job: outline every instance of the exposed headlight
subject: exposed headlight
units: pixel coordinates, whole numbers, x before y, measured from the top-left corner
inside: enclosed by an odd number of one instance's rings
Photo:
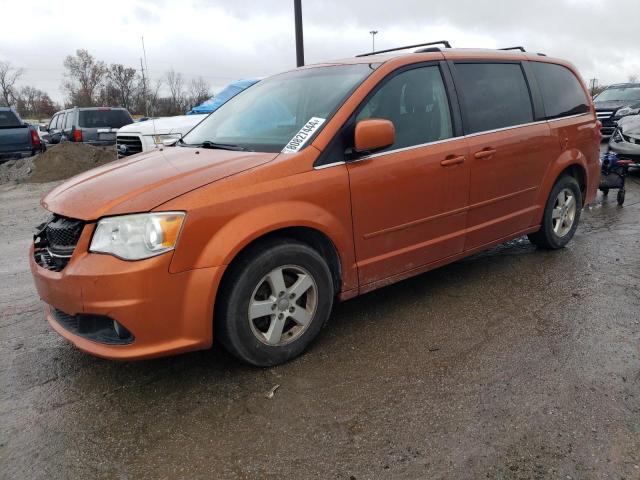
[[[638,108],[624,107],[616,112],[616,117],[622,117],[631,115],[635,115],[639,113],[640,113],[640,108]]]
[[[185,217],[185,212],[158,212],[160,213],[136,214],[108,217],[101,219],[98,223],[91,242],[90,251],[109,254],[128,260],[137,260],[144,259],[158,255],[174,249]]]
[[[178,141],[181,137],[181,134],[177,133],[175,134],[166,134],[154,135],[152,136],[153,142],[156,145],[165,145],[168,143],[164,143],[168,141],[170,145],[172,140]]]

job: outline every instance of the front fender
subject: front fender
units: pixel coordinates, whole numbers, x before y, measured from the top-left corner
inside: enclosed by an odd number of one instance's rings
[[[299,201],[283,201],[255,208],[234,218],[222,227],[209,241],[198,257],[196,264],[196,269],[208,265],[228,265],[239,252],[253,241],[267,234],[281,229],[293,227],[306,227],[319,231],[328,237],[333,243],[343,263],[344,252],[352,249],[350,245],[351,233],[337,217],[326,209],[311,203]]]
[[[242,249],[255,240],[269,233],[286,228],[305,227],[319,231],[332,242],[339,257],[342,275],[342,290],[357,288],[357,273],[353,243],[348,175],[344,165],[331,168],[291,173],[275,172],[271,170],[288,168],[286,164],[280,166],[276,163],[219,183],[191,192],[168,203],[163,208],[187,211],[186,222],[170,267],[171,273],[194,269],[229,265]]]

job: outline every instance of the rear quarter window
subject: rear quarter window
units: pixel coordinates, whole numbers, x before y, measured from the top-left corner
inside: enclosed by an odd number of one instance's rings
[[[580,83],[575,75],[567,68],[561,65],[539,62],[532,62],[532,67],[542,95],[546,118],[551,119],[580,114],[589,112],[589,101]]]
[[[525,124],[533,122],[533,110],[528,86],[526,82],[523,70],[519,63],[455,63],[456,81],[459,85],[463,107],[465,112],[465,130],[467,134],[493,130]]]
[[[133,122],[132,118],[126,110],[81,110],[79,113],[79,126],[83,128],[119,128]]]
[[[21,123],[18,118],[13,112],[9,111],[0,111],[0,128],[5,127],[5,128],[12,127],[17,127],[21,125]]]

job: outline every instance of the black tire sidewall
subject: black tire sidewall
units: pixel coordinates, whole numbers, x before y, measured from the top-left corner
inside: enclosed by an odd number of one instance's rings
[[[318,334],[328,318],[332,309],[334,292],[331,274],[324,259],[314,250],[306,245],[295,241],[284,241],[275,243],[249,256],[239,265],[231,275],[222,297],[218,301],[219,305],[218,314],[214,325],[220,341],[228,351],[244,361],[257,366],[270,366],[283,363],[301,354]],[[254,334],[247,318],[248,306],[252,295],[259,281],[272,270],[285,265],[297,265],[307,270],[314,279],[318,290],[316,312],[310,324],[300,337],[288,344],[281,346],[270,346],[260,341]]]
[[[542,228],[548,244],[551,248],[556,249],[564,247],[573,237],[578,226],[582,209],[582,195],[577,181],[571,176],[564,175],[558,179],[549,196],[545,209]],[[561,238],[554,232],[552,216],[556,199],[561,190],[568,188],[573,192],[576,202],[576,213],[571,230]]]

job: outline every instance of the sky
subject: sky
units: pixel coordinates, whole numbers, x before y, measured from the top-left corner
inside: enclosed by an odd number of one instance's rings
[[[182,73],[186,80],[201,76],[217,91],[235,79],[267,76],[295,67],[295,42],[293,18],[293,0],[135,0],[79,1],[0,0],[3,21],[0,30],[0,61],[7,61],[25,70],[19,85],[31,85],[46,91],[57,101],[62,101],[63,59],[82,47],[101,60],[139,68],[142,54],[141,37],[144,36],[149,74],[157,80],[170,68]],[[377,0],[302,0],[306,64],[347,57],[371,50],[371,30],[377,30],[376,48],[381,49],[443,39],[449,40],[454,47],[489,48],[523,45],[528,51],[541,52],[573,61],[586,80],[597,78],[600,84],[624,82],[632,75],[640,75],[640,45],[637,32],[626,19],[629,14],[633,19],[638,11],[638,0]]]

